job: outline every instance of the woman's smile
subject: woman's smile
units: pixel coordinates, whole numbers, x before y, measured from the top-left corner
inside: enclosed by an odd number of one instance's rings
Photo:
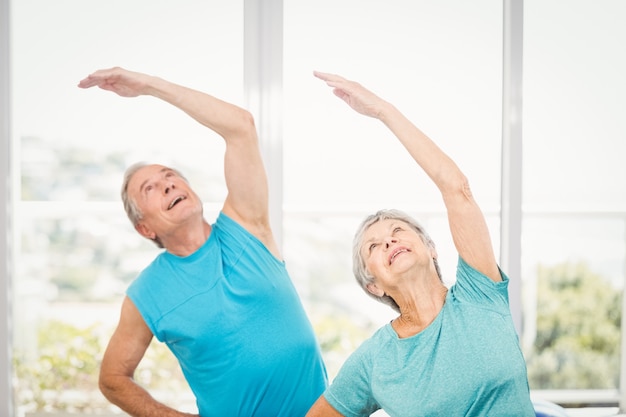
[[[394,261],[397,255],[398,256],[400,253],[409,252],[411,251],[405,247],[398,247],[393,251],[389,257],[389,258],[388,262],[390,266]]]

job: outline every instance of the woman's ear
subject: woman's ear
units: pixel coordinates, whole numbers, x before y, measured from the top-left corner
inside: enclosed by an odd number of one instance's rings
[[[142,223],[136,223],[135,228],[139,234],[148,239],[153,240],[156,238],[156,234],[144,224]]]
[[[385,294],[383,290],[378,287],[375,283],[370,283],[372,284],[367,284],[366,289],[372,294],[378,297],[382,297]]]

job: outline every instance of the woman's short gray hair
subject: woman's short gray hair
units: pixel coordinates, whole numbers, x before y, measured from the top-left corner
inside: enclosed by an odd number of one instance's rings
[[[414,218],[402,211],[394,209],[384,209],[366,217],[358,228],[353,241],[353,273],[358,283],[367,294],[378,301],[388,305],[398,312],[400,312],[399,306],[389,295],[377,296],[373,294],[368,290],[367,286],[374,283],[374,277],[367,269],[361,250],[362,243],[364,235],[368,228],[379,221],[395,219],[405,222],[417,232],[428,247],[435,248],[435,244],[425,230]],[[438,275],[441,280],[441,273],[436,259],[434,259],[435,267]]]
[[[144,167],[151,165],[145,162],[144,162],[137,162],[126,169],[121,190],[121,196],[124,208],[127,215],[133,226],[137,225],[143,216],[141,211],[134,200],[129,196],[128,189],[129,182],[137,171]],[[157,235],[153,240],[157,247],[164,248],[164,247]],[[186,181],[186,179],[177,169],[169,168]]]

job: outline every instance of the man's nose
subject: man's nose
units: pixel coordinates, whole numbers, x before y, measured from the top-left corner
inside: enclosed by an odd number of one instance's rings
[[[165,186],[164,193],[167,194],[174,189],[175,189],[175,185],[173,184],[169,184]]]

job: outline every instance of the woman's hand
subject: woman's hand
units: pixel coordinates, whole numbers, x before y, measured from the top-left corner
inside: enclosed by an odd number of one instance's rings
[[[347,103],[352,108],[359,113],[371,117],[380,119],[381,113],[387,103],[379,97],[356,82],[348,80],[338,75],[314,71],[314,75],[318,78],[326,82],[327,85],[334,88],[333,93]]]

